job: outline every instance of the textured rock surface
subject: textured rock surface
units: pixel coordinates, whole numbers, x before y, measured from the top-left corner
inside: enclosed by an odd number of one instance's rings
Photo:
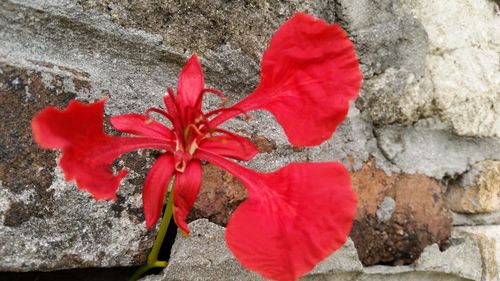
[[[480,214],[468,214],[456,213],[452,213],[453,221],[453,225],[471,226],[478,225],[489,225],[491,224],[496,225],[500,224],[500,211],[496,211],[496,212]]]
[[[496,225],[490,226],[462,227],[458,227],[454,229],[454,236],[460,237],[464,237],[468,239],[473,239],[478,245],[481,252],[481,260],[483,267],[483,276],[482,280],[495,281],[500,280],[500,226]]]
[[[358,258],[352,241],[348,240],[344,246],[320,263],[307,275],[303,276],[300,280],[358,281],[379,280],[415,280],[446,281],[481,280],[482,276],[480,249],[476,241],[469,237],[458,236],[453,238],[454,243],[444,252],[440,252],[436,244],[427,247],[415,266],[378,266],[363,268]],[[264,280],[257,275],[243,269],[230,253],[224,241],[224,228],[203,219],[192,222],[189,226],[192,232],[188,238],[179,233],[173,248],[170,264],[162,274],[145,277],[141,281],[192,280]]]
[[[225,90],[227,95],[237,99],[250,92],[258,81],[258,58],[274,29],[296,9],[305,9],[320,16],[326,3],[266,3],[259,9],[253,3],[247,7],[241,2],[221,10],[222,3],[210,7],[203,3],[192,3],[192,9],[212,14],[207,21],[206,14],[184,14],[188,6],[166,1],[165,7],[174,9],[173,28],[159,24],[151,18],[164,18],[163,10],[151,10],[153,2],[144,2],[145,7],[128,11],[126,3],[109,4],[112,15],[107,15],[106,2],[51,1],[9,0],[0,2],[0,60],[2,64],[2,95],[0,116],[7,121],[2,124],[2,151],[0,202],[0,270],[48,270],[73,267],[130,265],[142,263],[150,245],[152,233],[147,232],[143,223],[140,191],[148,165],[154,158],[154,153],[144,152],[126,157],[121,165],[131,168],[131,172],[121,188],[116,202],[95,202],[88,194],[78,192],[74,186],[63,181],[59,170],[54,170],[57,154],[36,149],[30,136],[29,121],[34,113],[48,104],[64,106],[71,97],[89,101],[109,96],[106,111],[108,115],[133,111],[143,111],[150,106],[159,104],[166,86],[174,86],[181,66],[192,52],[199,51],[209,85]],[[269,158],[261,157],[252,165],[263,170],[272,170],[292,160],[307,160],[309,151],[295,152],[287,145],[282,131],[269,115],[257,112],[250,123],[236,119],[230,126],[256,140]],[[334,147],[327,145],[321,151],[342,151],[337,159],[347,162],[347,155],[353,151],[364,158],[352,157],[359,166],[368,155],[364,148],[364,135],[344,148],[341,141]],[[267,19],[249,33],[248,27],[257,18],[261,19],[263,13]],[[231,30],[222,30],[215,35],[212,23],[228,26]],[[347,127],[337,138],[350,138],[354,132]],[[356,127],[365,128],[365,121],[356,117]],[[11,64],[15,70],[3,69]],[[199,28],[209,25],[209,31]],[[186,38],[187,31],[194,36]],[[226,206],[227,202],[220,201],[221,206]],[[127,16],[120,21],[115,17]],[[194,25],[199,32],[192,32]],[[204,209],[204,215],[212,210]],[[324,17],[331,19],[327,12]]]
[[[421,173],[434,178],[441,179],[445,177],[454,177],[466,171],[470,165],[482,160],[491,159],[500,159],[500,139],[496,138],[470,138],[457,136],[452,134],[447,126],[435,120],[429,119],[418,121],[414,126],[391,125],[376,130],[377,137],[379,145],[387,159],[393,163],[404,172],[411,173]]]
[[[388,176],[383,171],[376,168],[373,162],[369,163],[359,171],[352,173],[352,185],[358,196],[359,203],[351,236],[356,245],[360,259],[366,265],[372,265],[381,263],[398,265],[409,264],[416,260],[423,249],[428,245],[435,243],[445,246],[451,229],[451,215],[446,209],[441,187],[438,182],[423,175],[395,174]]]
[[[245,187],[233,176],[215,165],[208,164],[203,166],[203,174],[202,185],[198,196],[188,218],[188,221],[192,221],[200,218],[205,218],[219,225],[225,226],[234,211],[242,201],[246,200],[247,194]]]
[[[463,213],[486,213],[500,210],[500,161],[482,161],[473,165],[469,171],[460,177],[457,184],[452,184],[447,191],[447,197],[448,205],[453,211]]]
[[[235,102],[250,93],[259,80],[259,60],[273,31],[297,9],[343,25],[355,43],[364,77],[361,95],[332,139],[317,147],[296,149],[289,145],[279,125],[269,113],[254,112],[250,121],[235,118],[227,126],[254,141],[262,152],[248,166],[263,171],[274,170],[292,161],[340,161],[353,171],[353,184],[360,193],[360,204],[353,233],[353,240],[364,264],[406,264],[416,259],[427,245],[435,243],[445,246],[450,229],[450,219],[443,197],[443,191],[475,175],[477,164],[500,160],[500,119],[499,16],[495,14],[495,1],[483,0],[416,1],[412,0],[219,1],[125,0],[3,0],[0,6],[0,130],[0,270],[48,270],[71,267],[130,265],[143,262],[153,235],[145,230],[142,217],[141,186],[148,167],[157,154],[146,151],[126,156],[117,165],[130,167],[132,171],[120,189],[117,202],[97,202],[62,179],[61,173],[55,166],[57,153],[36,149],[30,136],[29,122],[33,113],[48,104],[63,106],[72,98],[89,101],[108,96],[107,115],[137,111],[159,105],[166,86],[175,86],[179,70],[193,52],[200,54],[208,86],[221,89]],[[230,175],[205,165],[204,185],[190,219],[204,217],[223,225],[239,202],[245,198],[245,190]],[[334,274],[314,274],[312,279],[322,280],[464,280],[465,274],[419,271],[409,267],[371,267],[361,272],[356,267]],[[500,223],[498,213],[466,215],[454,213],[454,225],[471,225]],[[488,192],[492,199],[498,183],[498,172],[490,168]],[[494,199],[480,210],[494,210]],[[475,194],[463,193],[460,198],[477,199]],[[219,102],[215,99],[208,99],[207,108]],[[432,254],[447,256],[431,246]],[[477,184],[460,185],[462,191]],[[348,254],[355,261],[351,245]]]
[[[115,202],[97,202],[87,194],[80,192],[71,184],[66,184],[60,171],[55,169],[57,153],[49,151],[43,151],[36,146],[31,138],[30,123],[33,114],[48,104],[63,106],[76,95],[76,91],[66,91],[66,83],[85,86],[87,82],[63,76],[0,64],[0,103],[1,115],[6,121],[0,125],[0,141],[2,145],[0,168],[0,271],[49,270],[55,268],[65,268],[103,266],[112,266],[141,263],[145,260],[145,254],[151,243],[151,236],[144,227],[140,194],[138,190],[143,179],[137,172],[143,173],[145,162],[136,157],[122,159],[121,164],[132,168],[132,175],[124,185]]]
[[[457,134],[471,136],[500,137],[500,61],[500,35],[498,31],[500,24],[500,17],[496,14],[494,1],[457,0],[447,1],[434,1],[430,0],[418,1],[403,1],[406,5],[405,10],[410,10],[415,17],[419,19],[427,32],[429,40],[429,52],[427,58],[427,67],[433,87],[432,104],[437,108],[433,109],[439,112],[442,120],[448,122]]]
[[[475,241],[471,239],[464,239],[454,238],[452,241],[453,245],[445,251],[441,252],[437,244],[433,244],[425,249],[416,263],[416,269],[420,271],[439,272],[454,274],[467,279],[476,280],[480,280],[482,276],[482,265],[480,249]]]

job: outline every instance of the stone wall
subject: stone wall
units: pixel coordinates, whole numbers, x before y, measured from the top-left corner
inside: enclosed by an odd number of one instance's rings
[[[351,172],[353,187],[358,193],[359,204],[350,242],[304,279],[317,280],[499,280],[500,246],[500,116],[500,17],[498,2],[487,0],[376,0],[254,1],[86,0],[5,0],[0,2],[0,179],[0,271],[47,271],[70,268],[129,266],[143,264],[156,231],[146,231],[142,212],[141,191],[146,172],[157,155],[152,151],[143,151],[122,157],[116,165],[129,167],[131,171],[120,188],[117,201],[97,201],[65,180],[56,164],[58,153],[39,150],[31,138],[30,123],[33,114],[49,104],[63,107],[73,98],[90,102],[108,95],[106,114],[140,112],[153,105],[159,105],[166,86],[174,86],[180,69],[194,51],[199,55],[210,87],[221,89],[235,102],[250,93],[258,83],[260,57],[275,29],[296,11],[304,11],[331,22],[336,21],[347,31],[356,46],[364,77],[361,94],[333,138],[318,147],[299,149],[289,146],[282,130],[269,113],[255,112],[250,121],[236,119],[226,125],[253,140],[262,152],[249,165],[257,170],[270,171],[292,161],[341,161]],[[201,236],[177,239],[171,265],[165,271],[166,280],[179,280],[175,272],[194,272],[210,263],[214,271],[204,270],[207,278],[227,267],[226,280],[257,280],[256,276],[242,270],[227,252],[220,238],[221,227],[197,220],[194,224]],[[191,220],[206,218],[223,226],[232,212],[245,197],[245,190],[233,177],[212,166],[206,166],[201,194],[190,216]],[[200,251],[205,245],[217,252]],[[217,100],[209,100],[206,106],[214,105]],[[206,252],[212,257],[201,257]]]

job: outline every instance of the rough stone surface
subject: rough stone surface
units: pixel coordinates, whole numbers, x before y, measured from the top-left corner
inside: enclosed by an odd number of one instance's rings
[[[231,254],[225,243],[224,236],[224,228],[212,223],[205,219],[200,219],[189,224],[191,231],[190,236],[186,237],[178,233],[174,247],[173,245],[171,257],[169,264],[162,274],[141,279],[145,281],[164,280],[265,280],[258,275],[245,270]],[[339,278],[343,276],[348,276],[361,273],[363,269],[362,265],[357,257],[356,250],[352,241],[348,240],[345,245],[329,257],[317,265],[303,280],[320,280],[324,276],[332,276],[332,278]],[[342,279],[327,279],[330,280],[344,280]]]
[[[451,210],[462,213],[486,213],[500,210],[500,161],[484,161],[474,164],[468,172],[460,176],[457,183],[450,186],[447,192],[447,203]]]
[[[201,218],[209,219],[210,221],[219,225],[225,226],[232,214],[242,201],[246,200],[247,193],[245,188],[235,177],[218,167],[211,164],[203,165],[203,174],[202,185],[196,201],[188,217],[188,221],[192,221]]]
[[[190,237],[185,237],[179,234],[174,244],[168,266],[164,271],[164,276],[161,280],[262,280],[257,274],[244,270],[231,253],[225,244],[224,235],[225,228],[212,223],[205,219],[200,219],[189,224],[190,231]]]
[[[500,139],[496,138],[482,138],[480,139],[456,136],[452,134],[447,126],[432,119],[426,119],[418,122],[413,126],[391,125],[376,129],[376,133],[379,146],[386,157],[390,161],[403,171],[410,173],[421,173],[434,178],[441,179],[444,177],[454,177],[466,171],[473,164],[479,161],[490,159],[500,159]]]
[[[462,281],[469,280],[482,281],[480,248],[475,240],[467,236],[458,236],[453,238],[453,243],[446,251],[441,252],[436,244],[427,247],[418,261],[412,266],[376,266],[363,268],[357,256],[355,247],[350,239],[341,248],[319,264],[309,273],[304,276],[299,280],[330,281],[361,281],[384,280],[396,281],[405,280],[415,281],[419,280],[438,281]],[[256,274],[246,271],[231,255],[224,241],[224,228],[203,219],[190,223],[191,235],[186,237],[178,233],[173,249],[170,263],[162,273],[145,277],[140,281],[197,280],[265,280]]]
[[[351,235],[359,254],[360,258],[364,265],[372,265],[380,263],[398,265],[409,264],[416,260],[425,247],[434,243],[438,243],[442,246],[446,246],[451,227],[451,216],[445,207],[445,203],[442,192],[441,185],[436,181],[423,175],[415,174],[395,174],[388,176],[381,170],[376,168],[373,162],[370,162],[360,170],[351,174],[353,188],[357,193],[359,202]],[[394,210],[388,220],[380,220],[380,206],[384,206],[384,201],[389,202],[388,196],[395,201]]]
[[[359,1],[343,4],[340,19],[347,22],[347,27],[358,43],[358,49],[369,48],[375,50],[366,55],[362,50],[360,55],[361,61],[370,66],[364,71],[365,81],[363,94],[357,104],[368,112],[376,124],[383,125],[398,123],[410,124],[422,118],[435,117],[450,125],[455,133],[466,136],[496,137],[500,136],[500,111],[498,107],[500,103],[500,36],[497,31],[500,24],[500,20],[495,11],[495,4],[491,1],[460,0],[442,1],[427,0],[423,1],[407,0],[403,1]],[[377,14],[376,20],[368,15]],[[357,18],[364,15],[364,21]],[[385,60],[381,60],[380,56],[385,56]],[[378,35],[375,39],[371,35]],[[379,20],[383,26],[378,25]]]
[[[480,249],[475,241],[471,239],[452,238],[451,241],[452,245],[444,251],[440,251],[439,246],[436,244],[429,246],[423,251],[416,263],[416,269],[419,271],[440,272],[454,274],[467,279],[476,280],[481,280],[482,276],[482,266]]]
[[[482,281],[500,281],[500,225],[492,225],[490,226],[462,227],[456,227],[453,232],[453,235],[459,237],[463,237],[474,240],[478,245],[481,252],[481,258],[483,274]]]
[[[61,172],[55,168],[57,156],[56,152],[40,150],[34,143],[31,136],[30,123],[34,113],[48,105],[63,106],[72,98],[76,97],[76,91],[69,91],[64,87],[68,80],[83,87],[87,84],[85,80],[79,80],[43,72],[0,64],[0,115],[4,121],[0,126],[0,140],[2,147],[0,170],[0,271],[48,270],[65,268],[128,265],[142,263],[151,243],[151,234],[144,227],[139,188],[142,184],[146,162],[141,162],[137,156],[121,158],[121,164],[132,168],[131,177],[126,181],[115,202],[97,202],[86,193],[79,192],[74,185],[65,183]]]
[[[378,222],[381,223],[381,222],[385,222],[391,219],[392,215],[394,212],[396,206],[396,202],[390,197],[386,196],[383,200],[378,209],[376,213]]]
[[[468,136],[500,137],[500,61],[500,35],[498,31],[500,24],[500,19],[495,11],[495,4],[491,1],[460,0],[444,1],[434,1],[430,0],[418,1],[408,0],[403,2],[405,10],[411,12],[423,25],[428,35],[429,45],[429,51],[426,62],[430,80],[432,84],[432,104],[442,120],[450,124],[456,134]]]
[[[452,213],[453,221],[453,225],[462,226],[486,225],[492,224],[496,225],[500,224],[500,210],[495,212],[480,214],[474,214]]]
[[[259,171],[272,171],[292,161],[341,161],[353,174],[353,185],[359,192],[360,204],[353,231],[353,240],[364,264],[408,264],[415,260],[427,245],[438,243],[445,248],[451,226],[442,191],[472,176],[479,161],[500,161],[499,74],[499,19],[493,1],[481,0],[420,1],[410,0],[219,1],[127,0],[0,0],[0,116],[4,121],[0,129],[0,270],[48,270],[71,267],[129,265],[142,263],[148,250],[153,232],[146,232],[143,222],[140,190],[147,169],[158,154],[148,151],[127,155],[117,165],[129,167],[132,171],[120,189],[117,202],[97,202],[62,179],[61,173],[55,166],[57,153],[36,149],[29,135],[29,121],[34,113],[47,104],[63,106],[72,98],[91,101],[107,96],[106,115],[141,111],[160,104],[166,86],[175,86],[179,70],[193,52],[198,52],[210,87],[221,89],[235,102],[253,91],[259,80],[259,60],[274,30],[297,9],[343,26],[355,43],[364,77],[361,95],[332,139],[317,147],[299,149],[290,146],[279,124],[266,112],[253,112],[250,122],[238,117],[224,125],[256,142],[262,153],[246,165]],[[229,175],[211,166],[205,166],[204,184],[190,218],[204,217],[223,225],[245,195],[245,190]],[[413,267],[372,267],[368,270],[314,275],[314,280],[466,280],[454,273],[415,271]],[[454,213],[454,224],[499,223],[497,214],[462,215]],[[212,108],[220,102],[211,96],[203,106]],[[499,178],[496,171],[487,178]]]

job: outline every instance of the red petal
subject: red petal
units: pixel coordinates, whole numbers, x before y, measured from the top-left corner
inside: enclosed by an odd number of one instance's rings
[[[269,47],[263,56],[261,70],[261,81],[256,91],[234,106],[245,111],[259,109],[265,109],[272,112],[284,129],[291,143],[296,146],[308,146],[317,145],[330,138],[334,130],[344,119],[347,113],[350,100],[356,98],[358,94],[362,78],[353,45],[344,31],[336,24],[330,25],[323,21],[302,13],[298,13],[289,20],[274,34]],[[240,112],[229,110],[212,120],[212,126],[216,126],[234,116]]]
[[[99,101],[91,104],[83,103],[73,99],[65,110],[60,110],[55,107],[48,107],[34,117],[32,121],[32,127],[34,138],[39,145],[44,148],[61,149],[72,145],[72,143],[79,141],[84,136],[104,136],[103,123],[104,104],[107,99],[103,99]]]
[[[202,69],[200,64],[196,55],[193,55],[183,68],[180,75],[177,89],[178,99],[180,110],[182,110],[188,107],[194,108],[194,107],[202,92],[204,85],[204,81]]]
[[[153,120],[144,115],[133,113],[132,114],[128,114],[113,116],[110,119],[112,126],[117,130],[122,132],[145,136],[155,138],[157,138],[175,141],[175,137],[172,131],[167,127],[159,122]]]
[[[232,252],[245,267],[261,274],[267,278],[278,280],[295,280],[310,270],[318,263],[344,244],[350,231],[356,208],[356,195],[351,191],[349,174],[341,164],[329,162],[325,163],[292,163],[274,172],[265,174],[256,172],[204,151],[199,151],[198,157],[220,166],[235,175],[249,189],[249,198],[239,206],[228,223],[225,236],[228,245]]]
[[[241,136],[234,134],[230,133],[230,135],[220,135],[205,139],[200,143],[199,147],[211,152],[217,154],[239,160],[249,161],[250,160],[259,153],[258,149],[252,142],[245,138]]]
[[[33,117],[32,126],[35,139],[40,146],[47,148],[61,149],[63,153],[59,163],[68,181],[75,179],[78,187],[89,191],[98,199],[113,199],[121,180],[126,174],[125,170],[120,170],[116,176],[110,168],[114,160],[122,154],[131,151],[143,148],[152,148],[172,150],[172,144],[163,140],[148,138],[119,137],[106,135],[103,131],[103,116],[105,99],[95,103],[86,104],[73,100],[64,111],[50,106]]]
[[[174,215],[174,219],[177,225],[185,234],[189,234],[189,229],[185,220],[195,202],[201,184],[202,174],[201,162],[198,160],[191,160],[183,173],[177,173],[173,191]]]
[[[173,176],[174,166],[173,156],[170,154],[162,154],[156,161],[148,173],[144,186],[143,195],[143,204],[147,228],[151,228],[156,223],[160,216],[167,188]]]

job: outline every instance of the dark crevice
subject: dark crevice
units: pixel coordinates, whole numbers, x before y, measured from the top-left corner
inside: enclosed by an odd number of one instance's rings
[[[17,281],[47,281],[60,280],[83,281],[127,281],[131,274],[135,271],[136,267],[117,267],[113,268],[95,268],[75,269],[61,270],[49,272],[42,272],[38,271],[34,272],[0,272],[0,280]]]

